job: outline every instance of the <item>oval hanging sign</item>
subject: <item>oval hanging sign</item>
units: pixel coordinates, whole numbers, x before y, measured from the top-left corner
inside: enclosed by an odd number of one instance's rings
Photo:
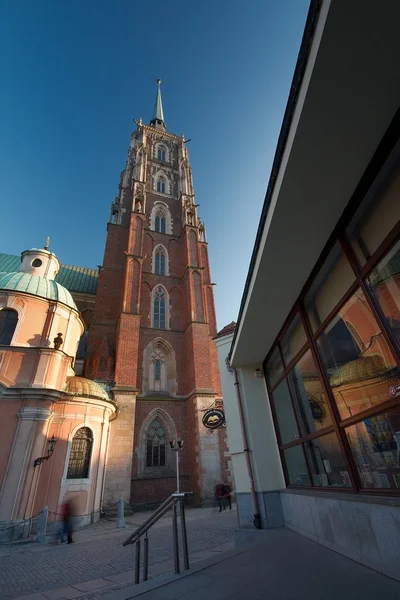
[[[203,425],[207,428],[211,429],[215,429],[221,427],[225,422],[225,417],[224,410],[213,408],[215,409],[210,409],[205,412],[202,419]]]

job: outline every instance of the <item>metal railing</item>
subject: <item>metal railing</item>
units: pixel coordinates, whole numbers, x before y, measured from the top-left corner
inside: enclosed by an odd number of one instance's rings
[[[142,581],[148,581],[149,561],[149,539],[148,532],[151,527],[156,523],[172,508],[172,540],[173,546],[174,568],[175,575],[180,573],[180,560],[178,528],[178,504],[179,506],[180,525],[181,535],[184,569],[189,571],[189,555],[187,537],[184,500],[188,496],[192,496],[194,492],[189,492],[179,493],[177,492],[173,494],[158,507],[146,521],[142,524],[123,542],[123,547],[131,544],[135,544],[135,570],[134,583],[139,584],[140,580],[141,558],[141,539],[144,535],[143,546],[143,574]]]

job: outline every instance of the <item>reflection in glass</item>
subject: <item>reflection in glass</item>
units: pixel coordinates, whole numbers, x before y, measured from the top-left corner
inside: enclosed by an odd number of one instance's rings
[[[380,262],[371,274],[367,281],[376,299],[379,304],[387,325],[392,333],[398,348],[400,349],[400,240]]]
[[[275,350],[272,353],[266,365],[266,371],[269,382],[272,387],[279,379],[283,373],[283,366],[279,350],[280,349],[276,346]]]
[[[282,352],[284,357],[285,364],[288,365],[290,362],[298,353],[305,344],[307,340],[305,331],[301,321],[301,317],[298,313],[296,316],[282,338],[281,343]]]
[[[391,399],[391,390],[400,384],[399,371],[394,358],[362,292],[359,288],[346,304],[338,311],[338,315],[332,320],[319,337],[317,342],[329,379],[330,384],[342,419],[347,418],[371,407]]]
[[[289,442],[299,437],[298,430],[290,396],[289,389],[285,378],[277,387],[272,394],[278,423],[281,440],[282,445]]]
[[[313,332],[315,332],[343,297],[355,280],[355,275],[339,243],[337,243],[333,248],[316,277],[312,285],[305,298],[305,306],[308,318]]]
[[[285,459],[289,480],[290,485],[311,485],[310,479],[308,473],[304,456],[301,444],[287,449],[284,452]]]
[[[316,366],[310,350],[308,350],[302,357],[288,375],[288,379],[303,435],[306,435],[331,425],[332,421],[321,382],[318,376]]]
[[[327,435],[317,438],[305,443],[306,450],[314,484],[315,486],[352,487],[347,465],[335,432]]]
[[[381,488],[400,489],[400,407],[395,410],[368,418],[346,429],[347,434],[360,477],[362,488]]]

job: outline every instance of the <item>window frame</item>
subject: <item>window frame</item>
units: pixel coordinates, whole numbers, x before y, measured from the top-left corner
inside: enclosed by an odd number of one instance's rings
[[[157,414],[151,421],[148,426],[146,432],[144,454],[145,452],[144,461],[144,466],[145,470],[156,470],[168,468],[167,461],[167,437],[168,431],[165,424]],[[154,440],[156,436],[150,437],[150,431],[153,427],[153,425],[157,420],[164,433],[164,444],[158,443],[155,447]],[[158,455],[157,460],[158,464],[154,464],[154,458],[155,454],[154,452],[156,446],[158,449]],[[149,460],[149,442],[151,442],[151,451],[150,462]],[[164,460],[162,465],[160,464],[162,455]]]
[[[20,316],[17,310],[10,307],[4,306],[0,311],[0,317],[6,313],[8,315],[13,315],[15,319],[13,331],[9,337],[8,341],[4,342],[1,341],[1,337],[3,334],[3,330],[0,330],[0,345],[7,346],[11,345],[16,333],[19,324]],[[4,327],[7,320],[7,315],[4,320]]]
[[[318,338],[356,291],[360,289],[399,368],[400,368],[400,356],[391,332],[387,325],[380,308],[367,283],[367,278],[381,260],[400,239],[400,222],[398,222],[364,265],[360,264],[345,230],[352,217],[345,210],[344,217],[334,231],[293,308],[290,312],[280,332],[270,349],[263,363],[263,368],[275,430],[278,442],[279,453],[287,487],[297,489],[313,489],[323,491],[372,495],[399,496],[400,490],[385,488],[363,488],[345,429],[370,417],[389,412],[400,407],[400,396],[392,398],[344,419],[340,417],[338,408],[317,345]],[[331,414],[332,425],[303,436],[301,430],[288,375],[291,370],[309,349],[311,352],[326,399],[326,404]],[[324,263],[338,241],[355,275],[354,281],[314,332],[308,319],[305,298]],[[305,448],[306,442],[330,433],[335,433],[344,457],[352,487],[318,486],[314,485],[308,457]],[[292,408],[300,437],[283,445],[280,435],[278,421],[272,394],[285,378],[288,387]],[[311,485],[295,485],[290,483],[284,455],[284,450],[297,445],[301,446]],[[281,346],[281,342],[297,315],[300,315],[306,334],[306,341],[294,357],[286,364]],[[271,387],[269,381],[266,366],[273,353],[278,349],[284,371]],[[353,212],[361,205],[362,197]]]
[[[71,481],[75,482],[79,481],[86,482],[91,479],[92,461],[94,445],[94,433],[91,427],[81,424],[74,432],[70,440],[69,445],[68,460],[66,464],[65,477],[65,481]],[[87,473],[85,476],[73,477],[68,476],[70,469],[71,456],[73,451],[73,444],[75,439],[78,434],[82,429],[90,431],[91,437],[85,439],[88,439],[90,443],[90,447],[89,454],[87,458]]]

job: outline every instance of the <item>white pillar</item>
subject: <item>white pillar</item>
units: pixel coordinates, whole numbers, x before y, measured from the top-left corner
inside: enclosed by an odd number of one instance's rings
[[[19,514],[22,495],[27,486],[31,486],[34,475],[33,459],[39,457],[42,453],[47,430],[46,424],[52,412],[47,408],[25,407],[20,409],[18,416],[19,420],[1,489],[0,502],[0,520],[13,520],[26,517],[27,515]],[[38,456],[33,456],[34,451],[38,453]]]

